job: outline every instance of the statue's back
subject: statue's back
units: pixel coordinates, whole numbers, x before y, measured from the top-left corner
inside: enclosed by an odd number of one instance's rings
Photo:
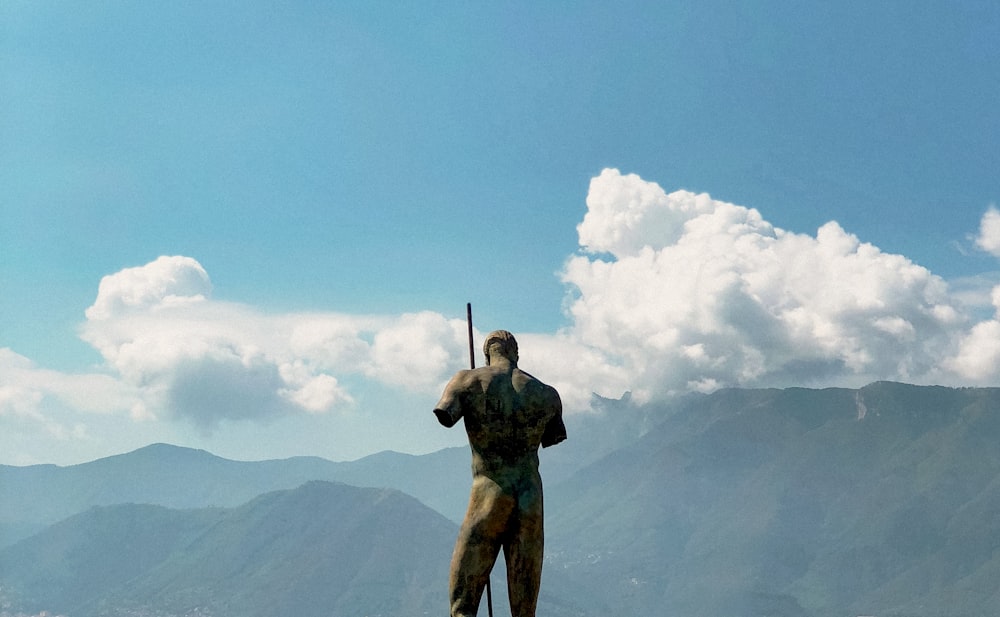
[[[524,472],[537,472],[537,451],[551,421],[560,418],[561,410],[555,390],[519,369],[503,370],[488,366],[475,370],[476,385],[469,401],[471,407],[465,411],[465,424],[474,456],[485,469],[517,468]]]

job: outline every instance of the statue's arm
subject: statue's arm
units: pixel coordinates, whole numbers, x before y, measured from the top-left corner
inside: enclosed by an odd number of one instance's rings
[[[461,371],[452,378],[447,385],[439,401],[436,405],[433,411],[439,422],[444,426],[449,428],[455,425],[461,418],[463,414],[462,403],[462,396],[465,389],[465,382],[468,381],[468,371]]]
[[[561,400],[555,388],[547,387],[549,399],[549,403],[555,412],[546,425],[542,436],[541,443],[542,447],[547,447],[558,444],[567,438],[567,432],[562,417],[562,409]]]
[[[461,417],[454,415],[445,409],[439,408],[435,408],[434,413],[441,424],[449,429],[456,424]]]

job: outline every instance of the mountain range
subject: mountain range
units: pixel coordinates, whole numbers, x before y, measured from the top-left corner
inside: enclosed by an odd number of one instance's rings
[[[338,463],[315,457],[305,457],[255,462],[240,462],[221,458],[204,451],[163,444],[154,444],[136,451],[74,466],[37,465],[26,467],[0,466],[0,491],[4,504],[0,519],[0,546],[8,545],[60,520],[91,507],[124,503],[138,503],[167,506],[172,508],[229,507],[240,505],[263,493],[296,487],[310,480],[325,480],[369,487],[393,487],[408,493],[455,521],[462,517],[470,479],[468,448],[450,448],[420,457],[392,452],[383,452],[352,462]]]
[[[413,496],[455,522],[461,522],[465,512],[471,480],[469,447],[453,447],[421,456],[384,451],[354,461],[336,462],[317,457],[295,457],[287,459],[246,462],[224,459],[205,451],[165,444],[153,444],[135,451],[72,466],[36,465],[23,467],[0,465],[0,549],[90,507],[126,503],[161,505],[173,508],[226,507],[238,506],[265,492],[293,488],[311,480],[324,480],[364,487],[394,488]],[[546,482],[558,483],[605,454],[635,440],[645,429],[644,411],[628,406],[627,402],[595,397],[595,408],[616,412],[567,419],[575,437],[570,443],[541,451]]]
[[[159,506],[133,504],[96,507],[57,524],[5,551],[3,561],[18,566],[4,570],[4,587],[17,590],[17,603],[25,610],[70,615],[139,615],[151,610],[170,615],[242,615],[248,617],[282,615],[419,615],[447,605],[445,585],[455,524],[401,492],[387,489],[364,489],[315,480],[295,489],[267,493],[233,509],[174,510]]]
[[[967,616],[995,614],[1000,601],[1000,449],[1000,389],[953,389],[880,382],[861,389],[724,390],[687,403],[630,447],[616,452],[549,491],[550,554],[572,578],[600,591],[601,600],[621,614],[656,614],[716,617],[753,615],[827,617],[848,615]]]
[[[1000,576],[1000,389],[927,387],[881,382],[858,389],[723,390],[657,405],[637,405],[628,400],[595,399],[596,414],[568,419],[571,444],[542,451],[546,490],[546,558],[540,614],[565,616],[634,615],[837,617],[848,615],[925,617],[993,615],[1000,599],[995,582]],[[0,551],[0,617],[46,611],[80,617],[103,615],[414,615],[446,610],[447,563],[469,486],[468,449],[455,448],[420,457],[385,453],[347,464],[307,458],[249,463],[230,461],[199,451],[157,444],[135,452],[72,467],[0,467],[0,498],[8,545]],[[502,566],[494,576],[494,601],[502,603]]]

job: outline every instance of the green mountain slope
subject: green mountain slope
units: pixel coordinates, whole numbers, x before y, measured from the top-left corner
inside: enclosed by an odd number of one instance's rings
[[[725,390],[659,407],[638,407],[624,400],[602,402],[604,416],[587,417],[566,444],[542,453],[546,480],[546,558],[540,615],[683,615],[711,617],[975,616],[995,614],[1000,598],[996,583],[1000,576],[1000,389],[921,387],[882,382],[859,389]],[[398,614],[442,611],[455,524],[394,491],[370,490],[351,508],[353,488],[314,483],[298,489],[266,494],[238,508],[179,512],[145,505],[90,510],[0,552],[0,610],[40,598],[58,601],[45,609],[73,615],[191,615],[320,614]],[[190,504],[252,492],[278,476],[289,482],[341,465],[318,459],[239,463],[184,449],[160,446],[74,468],[12,468],[20,487],[3,486],[4,516],[30,511],[9,498],[23,491],[37,510],[128,496]],[[376,486],[412,484],[425,493],[449,483],[452,503],[465,503],[469,480],[467,448],[420,457],[385,453],[356,462],[342,477]],[[436,575],[425,582],[395,550],[426,538],[427,546],[413,550]],[[496,612],[504,615],[502,571],[494,574]],[[388,588],[400,590],[381,605]],[[570,448],[575,435],[584,452]],[[582,461],[599,459],[578,471]]]
[[[951,389],[878,382],[860,390],[728,390],[690,401],[631,447],[616,452],[549,492],[549,554],[571,577],[583,582],[600,600],[626,614],[842,616],[847,615],[981,615],[994,613],[998,598],[995,581],[1000,579],[1000,517],[1000,389]]]
[[[238,508],[180,511],[154,506],[126,505],[97,508],[65,521],[0,553],[2,587],[8,594],[6,600],[25,612],[46,611],[76,616],[145,614],[186,615],[193,611],[220,616],[325,615],[414,615],[446,607],[447,568],[456,528],[452,522],[399,491],[358,488],[324,482],[311,482],[297,489],[265,494]]]
[[[0,552],[0,615],[69,615],[73,617],[172,617],[210,614],[215,617],[320,616],[407,616],[447,612],[448,565],[458,526],[404,493],[388,489],[365,489],[315,480],[296,489],[267,493],[235,509],[172,510],[159,506],[128,504],[94,508],[55,525]],[[540,599],[540,611],[554,617],[595,617],[606,613],[577,599],[580,590],[559,571],[546,573],[547,586]],[[496,614],[509,613],[501,565],[493,575]]]

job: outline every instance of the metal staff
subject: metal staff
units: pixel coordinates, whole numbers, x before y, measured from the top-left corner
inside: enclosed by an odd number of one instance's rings
[[[475,369],[475,353],[473,335],[472,308],[471,303],[467,303],[467,319],[470,360],[470,369]],[[492,597],[491,586],[491,580],[488,576],[486,583],[487,606],[489,617],[493,617]]]

